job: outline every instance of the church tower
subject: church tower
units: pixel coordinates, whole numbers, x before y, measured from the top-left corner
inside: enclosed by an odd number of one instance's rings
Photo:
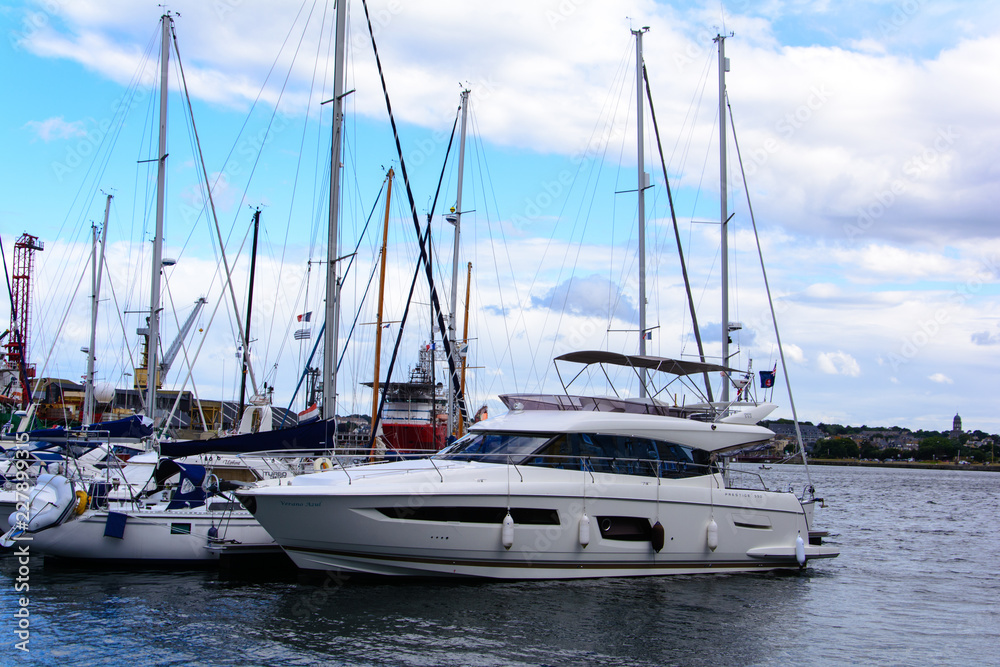
[[[961,417],[957,414],[956,414],[953,421],[953,426],[951,434],[951,439],[958,439],[962,432],[962,424]]]

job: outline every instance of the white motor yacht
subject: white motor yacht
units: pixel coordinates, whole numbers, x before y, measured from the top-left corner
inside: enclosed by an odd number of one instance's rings
[[[587,350],[562,356],[556,360],[625,367],[640,388],[608,396],[572,395],[564,381],[565,394],[520,394],[503,397],[510,413],[471,426],[469,434],[430,458],[344,467],[238,491],[236,495],[300,568],[402,576],[460,576],[511,579],[547,579],[802,569],[812,559],[836,557],[838,549],[819,544],[822,533],[810,527],[816,500],[809,482],[801,495],[767,488],[758,472],[740,472],[727,466],[722,455],[767,443],[775,434],[756,423],[774,409],[773,404],[749,400],[751,374],[707,362],[689,289],[688,298],[700,361],[680,361],[646,355],[653,328],[646,321],[644,194],[650,183],[643,164],[642,103],[643,59],[640,45],[645,28],[631,31],[636,39],[639,278],[638,356]],[[722,316],[720,361],[730,364],[729,334],[742,326],[728,320],[728,192],[723,178],[721,193]],[[724,73],[729,64],[719,35],[720,128],[725,128]],[[678,402],[676,388],[694,389],[699,396],[697,403]],[[649,386],[648,373],[667,373],[674,378],[664,386]],[[722,376],[719,400],[714,400],[710,378]],[[689,383],[696,374],[704,377],[704,393]],[[725,139],[722,135],[720,163],[725,177]],[[729,399],[730,384],[737,389],[735,402]]]
[[[719,467],[718,454],[769,440],[774,433],[760,426],[623,412],[516,410],[473,426],[468,435],[429,459],[370,464],[299,476],[278,484],[241,490],[237,495],[300,568],[390,575],[457,576],[521,579],[543,579],[759,571],[802,568],[810,559],[835,557],[839,551],[810,541],[811,499],[801,501],[791,492],[766,489],[758,474],[729,472]]]

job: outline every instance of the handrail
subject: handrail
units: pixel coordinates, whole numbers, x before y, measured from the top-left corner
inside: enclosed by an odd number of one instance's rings
[[[348,484],[351,485],[353,481],[350,475],[347,471],[347,466],[344,465],[340,457],[336,457],[339,465],[341,469],[344,473],[348,480]]]
[[[433,457],[429,457],[428,459],[431,463],[435,470],[439,474],[440,480],[443,484],[444,480],[443,475],[439,469],[438,469],[436,464],[433,459]]]
[[[515,471],[519,474],[520,480],[523,484],[524,479],[523,476],[516,463],[514,463],[510,455],[508,455],[508,464],[514,467]]]
[[[768,487],[759,473],[748,470],[743,470],[734,468],[730,465],[726,465],[723,469],[726,487],[731,488],[751,488],[747,485],[743,486],[739,486],[732,480],[732,476],[736,475],[740,475],[752,478],[755,477],[763,490],[768,491]]]
[[[584,455],[562,455],[548,454],[517,456],[506,454],[473,454],[457,453],[444,458],[428,455],[433,452],[396,453],[371,461],[371,451],[363,447],[353,451],[338,450],[327,454],[344,473],[350,485],[354,482],[350,468],[366,469],[392,462],[418,461],[426,458],[441,482],[445,482],[442,467],[437,464],[444,461],[489,463],[513,467],[522,482],[525,480],[523,466],[586,471],[595,483],[595,474],[613,474],[662,479],[692,478],[722,473],[722,485],[729,488],[770,490],[758,472],[735,469],[728,465],[696,463],[691,461],[632,457],[627,458]],[[290,460],[297,459],[297,468],[309,472],[311,461],[318,456],[316,450],[281,450],[276,452],[259,452],[237,456],[263,459]]]

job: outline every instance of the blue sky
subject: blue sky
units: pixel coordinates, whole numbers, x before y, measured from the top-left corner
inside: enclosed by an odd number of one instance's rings
[[[1000,432],[992,390],[1000,359],[998,200],[999,104],[993,91],[1000,51],[1000,9],[986,2],[600,3],[564,0],[550,2],[370,3],[418,214],[423,218],[433,196],[462,85],[472,89],[461,259],[472,263],[470,398],[498,409],[498,393],[558,389],[550,357],[576,347],[634,352],[637,303],[635,195],[636,174],[633,26],[649,26],[644,52],[696,301],[710,354],[719,354],[717,79],[713,35],[730,31],[728,91],[801,419],[944,430],[958,411],[967,427]],[[99,364],[104,381],[127,384],[139,310],[147,303],[153,172],[136,162],[152,157],[159,7],[155,3],[46,1],[1,4],[3,83],[0,229],[9,261],[14,238],[27,230],[45,242],[37,268],[31,354],[39,368],[51,349],[46,375],[80,378],[87,335],[85,268],[91,224],[103,215],[104,191],[114,191],[108,262],[115,294],[102,304]],[[178,40],[237,294],[245,295],[250,214],[260,204],[264,226],[255,295],[255,361],[281,404],[289,400],[304,351],[292,338],[296,313],[322,310],[320,266],[306,267],[325,255],[324,169],[328,169],[330,69],[328,36],[333,9],[321,3],[220,0],[212,3],[173,2]],[[222,294],[217,245],[202,210],[196,158],[178,96],[171,97],[166,254],[180,259],[168,272],[167,338],[199,295],[211,297],[188,353],[203,345],[191,374],[201,395],[231,397],[237,385],[232,309]],[[390,165],[399,168],[359,1],[352,12],[342,245],[352,250],[373,207]],[[651,353],[677,357],[695,352],[648,108],[645,159],[652,183],[647,206]],[[770,368],[777,358],[741,179],[734,160],[730,169],[732,317],[744,323],[734,367]],[[376,257],[377,234],[367,234],[345,285],[343,340],[356,312],[360,324],[344,358],[340,410],[365,410],[373,347],[371,300],[360,304]],[[397,179],[391,216],[387,318],[398,321],[415,262],[412,223]],[[424,287],[400,348],[404,374],[428,334]],[[450,291],[451,230],[438,218],[433,231],[442,299]],[[437,214],[455,202],[455,161],[451,161]],[[790,416],[780,372],[777,416]],[[167,381],[179,386],[186,372],[179,361]]]

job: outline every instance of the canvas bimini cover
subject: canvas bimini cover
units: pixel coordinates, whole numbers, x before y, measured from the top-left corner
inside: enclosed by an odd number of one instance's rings
[[[554,361],[565,361],[587,365],[594,364],[606,364],[652,370],[679,376],[693,375],[708,372],[723,372],[729,374],[739,374],[740,371],[722,365],[702,362],[682,360],[646,355],[628,355],[606,351],[592,350],[570,352],[556,357]]]

